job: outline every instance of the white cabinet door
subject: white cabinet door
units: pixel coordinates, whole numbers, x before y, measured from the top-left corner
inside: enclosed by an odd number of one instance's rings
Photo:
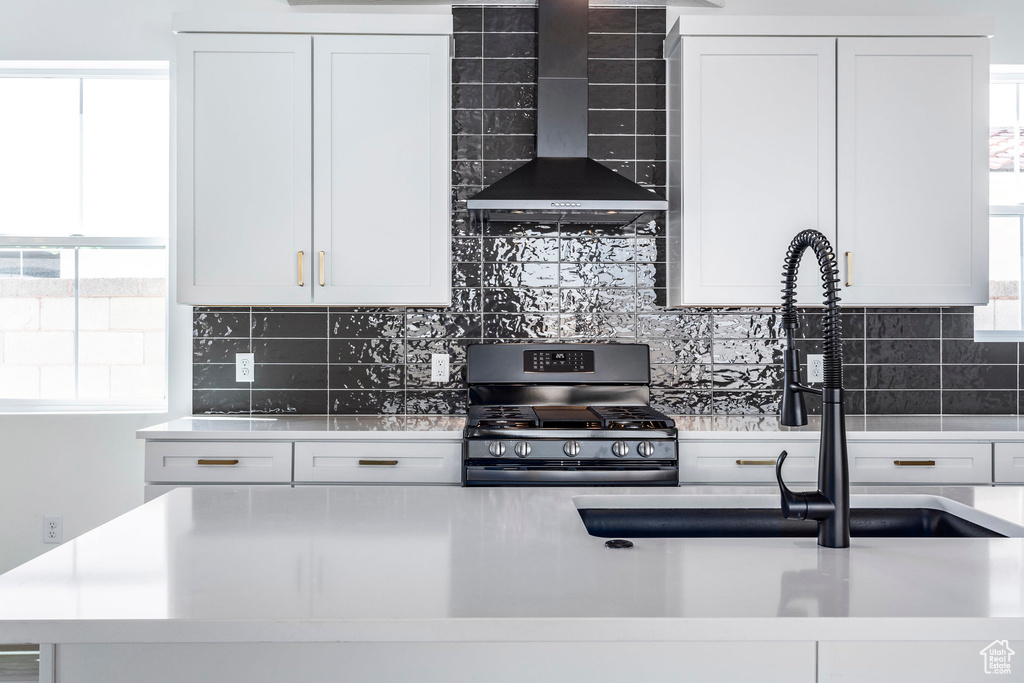
[[[375,441],[295,442],[294,479],[296,483],[377,483],[400,484],[457,484],[461,483],[462,442],[428,441]]]
[[[145,480],[149,483],[290,483],[292,476],[292,442],[229,442],[225,441],[209,442],[193,442],[148,441],[145,446]]]
[[[196,304],[310,303],[311,297],[311,40],[310,36],[260,35],[179,34],[176,70],[177,88],[178,302]],[[304,270],[304,286],[300,286],[300,268]]]
[[[314,301],[326,303],[378,305],[446,305],[450,303],[450,155],[449,38],[445,36],[315,36],[314,41],[314,207],[316,278]]]
[[[835,239],[835,38],[746,38],[687,37],[682,40],[680,102],[669,105],[682,110],[681,149],[670,150],[669,159],[682,158],[682,195],[669,201],[682,206],[681,225],[670,216],[669,245],[679,245],[669,256],[669,282],[680,280],[672,271],[681,267],[682,290],[670,288],[669,304],[780,304],[780,278],[787,247],[796,233],[812,227]],[[801,291],[800,301],[820,303],[820,285],[814,282]],[[806,256],[805,282],[815,279],[817,269]],[[669,178],[670,193],[678,190],[678,179]],[[681,242],[674,241],[673,230],[682,232]]]
[[[984,38],[840,38],[838,44],[838,228],[844,304],[984,304],[988,301],[987,176],[988,41]]]
[[[994,482],[998,484],[1024,484],[1024,443],[995,443],[994,448],[994,457],[993,470]]]

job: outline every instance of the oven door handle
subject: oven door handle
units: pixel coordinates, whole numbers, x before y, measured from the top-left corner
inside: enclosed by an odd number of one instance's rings
[[[678,482],[678,469],[674,467],[649,468],[630,470],[574,470],[525,468],[490,468],[467,466],[466,471],[466,482],[541,483],[549,482],[556,483],[620,483],[627,484],[637,482]]]

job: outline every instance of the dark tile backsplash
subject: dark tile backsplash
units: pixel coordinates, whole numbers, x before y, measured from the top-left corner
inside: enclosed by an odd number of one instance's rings
[[[666,311],[665,233],[664,214],[648,214],[629,224],[470,222],[464,200],[534,156],[536,125],[536,9],[527,7],[456,7],[452,105],[453,305],[446,309],[264,308],[195,308],[193,328],[193,409],[195,413],[276,414],[465,413],[465,349],[468,343],[507,341],[638,342],[650,345],[654,405],[672,414],[770,414],[778,411],[782,333],[775,309],[701,308]],[[1024,366],[1018,366],[1018,343],[974,343],[972,309],[966,308],[843,309],[845,380],[849,413],[999,414],[1024,412]],[[665,193],[665,65],[661,57],[666,11],[656,8],[593,8],[590,13],[590,154],[630,179]],[[803,352],[822,352],[821,314],[810,310],[801,320]],[[234,353],[252,351],[256,358],[256,382],[250,386],[234,382]],[[431,353],[449,353],[452,380],[440,386],[429,381]]]

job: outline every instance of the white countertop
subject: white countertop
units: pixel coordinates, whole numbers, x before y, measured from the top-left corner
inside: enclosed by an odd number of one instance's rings
[[[574,495],[621,494],[686,496],[696,493],[772,492],[771,488],[591,489],[548,488],[334,487],[179,488],[0,577],[0,642],[196,642],[765,640],[952,640],[1024,639],[1024,539],[854,539],[849,550],[821,549],[813,539],[636,539],[632,550],[612,550],[586,533],[574,504]],[[913,487],[902,492],[942,493],[1016,523],[1024,519],[1024,488],[964,487],[944,489]]]
[[[419,415],[368,415],[364,416],[305,416],[249,417],[195,416],[175,420],[138,430],[135,438],[150,440],[227,440],[269,439],[286,440],[299,439],[325,440],[346,439],[371,440],[416,439],[461,440],[465,420],[463,416]]]
[[[311,440],[370,440],[415,439],[461,440],[465,416],[425,415],[369,415],[365,416],[287,416],[245,417],[196,416],[179,419],[139,430],[135,437],[148,440],[246,440],[250,439]],[[958,416],[892,415],[888,416],[847,416],[847,436],[850,441],[869,440],[1019,441],[1024,440],[1024,416]],[[780,425],[777,416],[738,415],[734,416],[674,416],[680,440],[818,440],[820,417],[811,417],[808,427],[792,428]]]

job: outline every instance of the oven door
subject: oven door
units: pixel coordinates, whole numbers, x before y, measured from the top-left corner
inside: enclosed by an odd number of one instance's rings
[[[589,463],[537,462],[526,463],[489,461],[485,463],[475,463],[471,461],[465,465],[463,473],[463,485],[468,486],[678,486],[678,466],[673,462],[646,462],[632,465],[616,461],[606,463],[595,461]]]

